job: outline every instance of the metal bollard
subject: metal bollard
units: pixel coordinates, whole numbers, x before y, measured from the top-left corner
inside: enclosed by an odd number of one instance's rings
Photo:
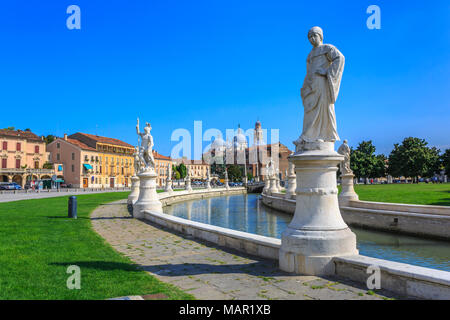
[[[71,218],[77,218],[77,200],[76,196],[71,196],[69,197],[68,206],[68,217]]]

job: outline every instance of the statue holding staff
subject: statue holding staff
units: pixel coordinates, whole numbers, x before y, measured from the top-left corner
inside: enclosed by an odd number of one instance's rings
[[[153,151],[152,149],[154,145],[152,136],[150,133],[151,129],[151,125],[147,122],[143,133],[140,132],[139,127],[139,117],[137,120],[136,130],[137,134],[141,137],[141,146],[139,149],[139,156],[142,161],[144,165],[143,171],[154,170],[155,166],[155,161],[153,155]]]

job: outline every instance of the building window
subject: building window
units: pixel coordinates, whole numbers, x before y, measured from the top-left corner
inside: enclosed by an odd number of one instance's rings
[[[74,172],[74,165],[72,163],[71,167],[71,171]]]
[[[17,143],[16,146],[16,151],[21,151],[21,143]]]
[[[72,153],[71,156],[72,156],[72,160],[75,160],[75,153]]]
[[[20,161],[21,163],[20,159],[16,159],[16,169],[20,169]]]
[[[7,159],[2,159],[2,168],[7,168]]]
[[[100,174],[102,174],[102,166],[100,166]]]
[[[57,156],[57,161],[61,160],[60,159],[60,154],[58,152],[56,156]]]
[[[59,142],[56,144],[58,149],[60,148],[60,143]]]
[[[34,168],[37,169],[39,168],[39,161],[35,161],[34,164]]]
[[[7,150],[7,143],[5,140],[3,143],[3,150]]]
[[[35,153],[39,153],[39,146],[35,146]]]

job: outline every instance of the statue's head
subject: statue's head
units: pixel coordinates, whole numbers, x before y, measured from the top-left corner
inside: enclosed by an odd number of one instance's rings
[[[323,30],[319,27],[315,26],[310,29],[308,33],[308,38],[311,44],[315,47],[316,47],[322,44],[323,42]]]
[[[346,139],[342,142],[345,144],[349,143],[348,142]]]
[[[145,133],[148,133],[146,134],[150,133],[151,129],[151,127],[150,123],[147,122],[145,127],[144,129]]]

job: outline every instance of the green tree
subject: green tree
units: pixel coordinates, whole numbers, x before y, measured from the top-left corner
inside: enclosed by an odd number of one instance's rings
[[[362,141],[356,149],[351,148],[350,160],[351,168],[357,178],[376,178],[380,177],[385,176],[385,161],[386,157],[382,154],[376,156],[375,153],[376,149],[371,140],[367,141]]]
[[[43,168],[46,169],[53,169],[53,164],[49,162],[45,162],[43,165]]]
[[[177,171],[178,171],[180,175],[180,179],[184,179],[185,178],[187,174],[187,170],[186,166],[182,163],[180,163],[177,167]]]
[[[450,149],[446,149],[442,156],[441,157],[442,164],[444,168],[447,175],[450,175]]]
[[[9,127],[3,128],[3,130],[9,130],[14,131],[15,129],[15,127],[11,127],[13,126]]]
[[[228,166],[228,175],[230,180],[233,181],[241,181],[242,179],[243,173],[242,175],[242,170],[241,166],[234,164]]]
[[[54,135],[46,135],[48,136],[44,137],[44,142],[45,140],[46,144],[48,144],[54,141],[56,138]]]
[[[439,164],[440,155],[439,157],[440,150],[434,147],[430,148],[427,142],[423,139],[413,137],[409,137],[404,139],[401,144],[394,144],[394,148],[390,154],[388,170],[389,174],[395,177],[399,177],[402,176],[415,178],[415,181],[418,181],[418,177],[429,177],[439,170],[440,162]]]

